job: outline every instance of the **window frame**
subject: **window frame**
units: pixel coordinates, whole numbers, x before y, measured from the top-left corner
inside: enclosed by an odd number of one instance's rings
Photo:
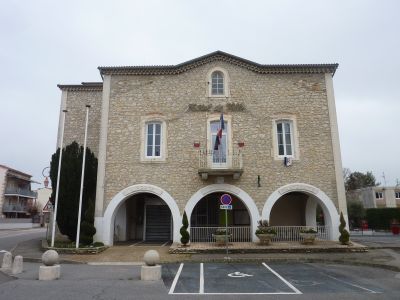
[[[164,117],[160,115],[152,116],[141,117],[141,131],[140,160],[145,163],[150,162],[159,163],[166,162],[167,158],[167,125]],[[161,128],[160,129],[160,156],[147,156],[148,136],[148,124],[160,124]],[[153,143],[153,148],[152,152],[153,154],[155,150],[155,146]],[[155,133],[153,136],[153,142],[155,141]]]
[[[145,157],[148,159],[157,159],[162,157],[162,129],[162,122],[156,121],[150,121],[145,123]],[[160,144],[158,145],[160,148],[160,155],[155,155],[156,149],[156,134],[157,136],[156,130],[156,126],[160,124],[160,134],[159,132],[160,138]],[[152,146],[151,144],[152,150],[152,155],[148,155],[148,151],[149,143],[148,145],[149,127],[151,125],[153,125],[152,142]]]
[[[210,69],[207,75],[206,82],[207,80],[207,89],[206,96],[212,98],[226,98],[230,96],[230,89],[229,91],[230,80],[228,72],[224,69],[220,67],[217,67]],[[223,93],[221,94],[213,94],[212,87],[213,78],[212,77],[214,73],[215,73],[218,72],[222,74],[223,78]]]
[[[298,139],[297,122],[296,117],[291,115],[282,115],[274,117],[272,121],[272,135],[273,147],[272,152],[275,160],[282,160],[286,157],[290,158],[293,160],[299,160],[300,158],[299,143]],[[285,137],[284,126],[282,126],[282,131],[284,146],[284,154],[279,154],[278,124],[280,123],[284,124],[289,122],[290,128],[290,137],[292,154],[288,155],[286,151],[287,151],[287,146]]]
[[[400,199],[400,191],[395,191],[395,199]]]
[[[223,134],[226,138],[226,163],[223,164],[213,163],[213,155],[208,156],[208,166],[212,167],[212,169],[224,169],[229,168],[232,164],[231,157],[228,153],[232,153],[233,149],[232,134],[232,116],[230,115],[224,114],[224,120],[226,127],[225,131]],[[211,130],[211,123],[215,122],[220,121],[220,114],[213,114],[207,118],[207,151],[214,151],[212,145],[213,147],[213,136]]]
[[[375,199],[380,200],[384,199],[383,192],[381,191],[376,191],[375,194]],[[376,196],[380,195],[379,196],[379,197]]]

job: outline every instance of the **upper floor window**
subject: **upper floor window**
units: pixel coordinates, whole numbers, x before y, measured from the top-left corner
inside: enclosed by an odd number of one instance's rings
[[[400,191],[396,191],[395,193],[395,197],[396,199],[400,199]]]
[[[211,76],[211,94],[214,95],[223,95],[225,94],[224,89],[224,74],[220,71],[214,71]]]
[[[277,147],[278,145],[278,156],[285,156],[292,157],[294,156],[293,149],[293,122],[289,120],[276,121]]]
[[[381,192],[376,192],[375,195],[376,199],[383,199],[383,193]]]
[[[229,88],[229,82],[230,84],[229,76],[228,72],[224,69],[220,67],[215,67],[210,70],[207,74],[207,89],[206,96],[209,97],[221,98],[224,97],[229,97],[230,93]]]
[[[148,158],[152,157],[157,158],[161,157],[161,153],[162,149],[161,145],[162,137],[162,123],[158,122],[151,122],[146,124],[146,144],[145,149],[146,147],[146,157]]]

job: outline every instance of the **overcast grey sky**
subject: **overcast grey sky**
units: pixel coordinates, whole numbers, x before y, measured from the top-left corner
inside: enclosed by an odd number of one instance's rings
[[[219,0],[201,1],[177,0],[147,1],[52,1],[10,1],[2,1],[0,13],[0,163],[32,174],[35,180],[43,181],[41,170],[49,164],[51,154],[55,151],[58,116],[61,94],[56,85],[101,80],[97,66],[176,64],[217,50],[221,50],[262,64],[319,63],[340,63],[334,81],[343,163],[344,167],[364,172],[370,169],[383,184],[382,172],[386,175],[387,185],[394,185],[400,176],[400,148],[399,127],[400,105],[400,17],[400,1],[350,1],[302,1],[298,0],[288,1],[223,1]]]

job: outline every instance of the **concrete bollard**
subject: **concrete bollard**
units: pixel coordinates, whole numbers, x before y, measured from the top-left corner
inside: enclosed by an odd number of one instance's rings
[[[159,253],[155,250],[148,250],[144,255],[144,261],[146,265],[141,267],[141,280],[146,281],[154,281],[161,280],[161,265],[157,265],[160,259]]]
[[[23,257],[19,255],[17,256],[15,256],[12,268],[12,274],[14,275],[22,273],[23,269]]]
[[[47,250],[42,256],[42,261],[44,265],[39,267],[39,280],[52,280],[59,279],[61,274],[61,269],[59,263],[58,265],[59,258],[58,253],[54,250]]]
[[[3,258],[2,264],[1,266],[1,270],[5,272],[11,272],[12,266],[12,254],[9,252],[5,252]]]

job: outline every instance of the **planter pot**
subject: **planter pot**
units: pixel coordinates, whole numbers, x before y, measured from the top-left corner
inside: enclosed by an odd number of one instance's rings
[[[300,231],[300,238],[301,236],[303,240],[302,241],[303,244],[314,244],[315,242],[315,238],[316,240],[317,233],[301,233]]]
[[[217,245],[220,246],[225,245],[229,242],[229,238],[233,235],[232,234],[224,235],[226,234],[222,235],[212,234],[212,235],[215,240]]]
[[[267,233],[263,234],[257,234],[255,235],[259,238],[261,246],[262,245],[269,245],[271,240],[271,239],[275,237],[275,234],[270,233]]]

